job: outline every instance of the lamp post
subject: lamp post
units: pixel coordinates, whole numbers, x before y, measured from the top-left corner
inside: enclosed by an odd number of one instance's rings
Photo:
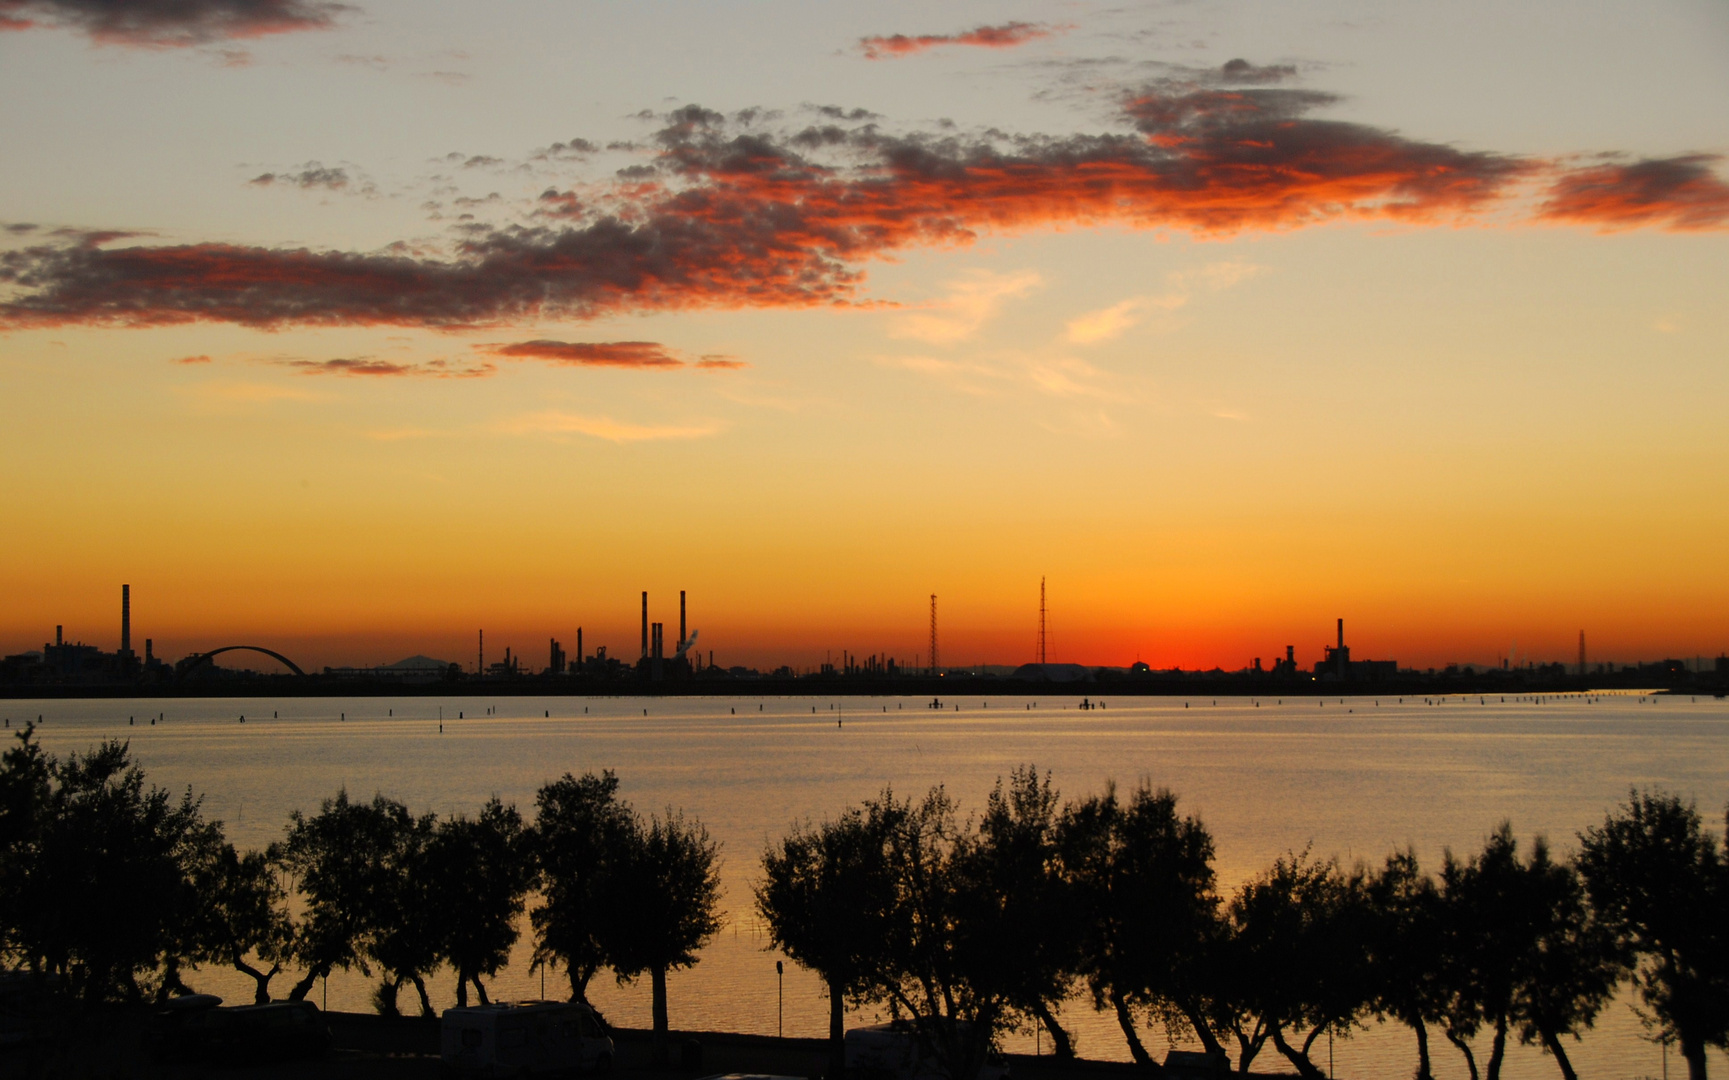
[[[777,1037],[784,1037],[784,963],[778,959],[776,963],[777,983]]]

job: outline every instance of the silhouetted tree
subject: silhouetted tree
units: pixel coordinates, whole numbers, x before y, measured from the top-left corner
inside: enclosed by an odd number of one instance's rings
[[[1349,1032],[1372,1005],[1374,991],[1369,970],[1368,904],[1365,876],[1361,871],[1343,872],[1334,860],[1316,861],[1305,854],[1277,859],[1271,869],[1243,886],[1229,908],[1230,931],[1214,970],[1229,972],[1232,1012],[1244,1018],[1243,1029],[1259,1028],[1306,1080],[1321,1080],[1326,1075],[1309,1056],[1318,1037],[1329,1032]],[[1239,1068],[1246,1072],[1248,1062],[1239,1060]]]
[[[335,968],[357,968],[370,978],[369,953],[382,920],[392,917],[392,897],[402,866],[403,839],[414,827],[414,820],[403,804],[376,794],[370,803],[351,802],[345,790],[323,801],[319,814],[309,817],[297,810],[292,812],[286,838],[272,849],[274,858],[296,876],[296,888],[304,899],[304,914],[296,929],[291,955],[306,971],[290,992],[290,1000],[302,1000],[312,987]]]
[[[880,803],[871,812],[853,807],[839,818],[816,827],[797,827],[763,855],[763,876],[755,890],[756,908],[768,927],[772,945],[822,978],[830,995],[829,1077],[839,1078],[844,1072],[844,1010],[847,999],[860,999],[869,991],[869,974],[884,952],[895,891],[885,851],[893,818],[885,818]]]
[[[1213,841],[1198,818],[1178,816],[1176,795],[1142,785],[1123,803],[1112,786],[1105,794],[1074,803],[1065,810],[1059,831],[1063,865],[1076,906],[1072,922],[1082,930],[1081,964],[1097,1008],[1112,1007],[1135,1061],[1146,1067],[1156,1067],[1137,1034],[1136,1010],[1151,1010],[1168,1028],[1188,1027],[1211,1053],[1223,1053],[1206,1010],[1209,984],[1203,976],[1209,948],[1217,933],[1219,900],[1214,890]]]
[[[651,978],[654,1052],[658,1062],[668,1057],[666,977],[668,970],[689,967],[697,962],[697,951],[718,932],[719,866],[718,847],[699,822],[669,809],[668,814],[637,825],[630,842],[610,858],[600,938],[607,961],[622,982],[648,972]]]
[[[285,907],[286,892],[264,852],[251,851],[241,854],[230,844],[222,843],[197,867],[192,878],[194,896],[185,913],[192,919],[190,955],[193,961],[223,963],[251,977],[255,983],[255,1004],[270,1002],[269,983],[288,958],[293,938],[293,926]]]
[[[517,922],[537,873],[527,845],[520,813],[494,796],[473,819],[460,814],[440,823],[427,844],[424,864],[430,888],[427,899],[436,915],[441,956],[456,970],[458,1007],[467,1005],[467,984],[472,983],[483,1005],[489,1001],[481,976],[492,977],[508,960],[510,949],[518,937]],[[681,881],[668,881],[674,888],[685,884]]]
[[[60,762],[36,749],[28,727],[0,765],[6,810],[5,864],[6,926],[1,932],[15,954],[30,970],[64,975],[73,989],[88,1001],[143,998],[140,978],[162,967],[164,984],[177,985],[182,916],[189,895],[188,876],[193,850],[220,836],[219,828],[201,819],[198,801],[188,793],[176,802],[162,789],[145,789],[143,773],[131,761],[127,744],[113,741]]]
[[[406,816],[396,819],[397,827],[389,848],[378,853],[385,860],[372,897],[372,927],[366,937],[365,955],[379,966],[380,983],[373,994],[374,1005],[382,1015],[400,1015],[398,1000],[403,982],[411,983],[417,991],[423,1017],[435,1016],[425,982],[442,960],[442,912],[436,892],[437,874],[429,853],[438,824],[435,815]]]
[[[887,1005],[892,1015],[909,1021],[921,1045],[946,1075],[962,1079],[975,1076],[1022,986],[1009,970],[1015,956],[985,956],[986,949],[1003,947],[1000,932],[1001,899],[996,881],[967,872],[968,849],[977,842],[958,822],[955,805],[940,786],[918,803],[896,801],[890,791],[866,804],[865,814],[887,824],[886,856],[894,893],[883,949],[868,974],[864,1000]]]
[[[1714,835],[1706,831],[1695,807],[1670,794],[1634,790],[1625,806],[1608,815],[1603,825],[1583,832],[1579,862],[1592,901],[1604,920],[1638,959],[1634,982],[1662,1038],[1677,1040],[1693,1080],[1706,1078],[1706,1048],[1729,1044],[1729,899],[1729,867]]]
[[[613,857],[635,841],[635,822],[629,806],[618,798],[619,780],[610,769],[598,776],[587,772],[579,779],[567,773],[559,780],[542,786],[536,796],[537,813],[530,842],[540,869],[543,902],[530,914],[536,942],[534,962],[537,966],[555,962],[563,965],[569,982],[571,1000],[586,1002],[586,985],[608,961],[598,932],[604,909],[605,880]]]
[[[1006,784],[999,778],[976,828],[965,833],[956,851],[960,956],[971,982],[1000,989],[1009,1008],[1049,1030],[1060,1057],[1073,1057],[1072,1039],[1056,1020],[1052,1006],[1067,997],[1081,967],[1081,926],[1074,883],[1063,871],[1059,841],[1060,816],[1058,797],[1048,774],[1042,778],[1031,765],[1014,770]]]
[[[1449,851],[1442,872],[1448,927],[1444,981],[1452,987],[1450,1035],[1465,1054],[1474,1077],[1477,1069],[1467,1039],[1481,1025],[1493,1030],[1490,1056],[1485,1069],[1486,1080],[1499,1080],[1509,1031],[1516,1026],[1523,1042],[1540,1042],[1556,1059],[1564,1075],[1572,1080],[1572,1069],[1560,1038],[1588,1027],[1612,993],[1619,969],[1612,940],[1590,918],[1581,884],[1571,867],[1553,861],[1541,836],[1533,842],[1530,859],[1521,863],[1510,825],[1504,823],[1488,839],[1482,853],[1461,864]]]
[[[1383,869],[1371,877],[1367,885],[1369,910],[1368,961],[1374,977],[1374,1009],[1381,1017],[1390,1017],[1411,1027],[1417,1037],[1419,1061],[1415,1080],[1433,1080],[1428,1024],[1444,1021],[1444,992],[1440,970],[1445,941],[1441,896],[1432,878],[1421,870],[1413,850],[1390,854]]]

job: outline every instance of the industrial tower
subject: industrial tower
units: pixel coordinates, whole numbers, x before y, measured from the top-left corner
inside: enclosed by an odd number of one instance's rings
[[[1045,578],[1041,575],[1037,651],[1037,662],[1042,666],[1047,663],[1046,597]]]
[[[938,674],[938,643],[937,620],[937,594],[930,594],[930,671],[932,675]]]

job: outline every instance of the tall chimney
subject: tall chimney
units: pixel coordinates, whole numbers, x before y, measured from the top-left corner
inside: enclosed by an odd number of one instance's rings
[[[123,657],[131,656],[130,639],[130,605],[129,584],[122,584],[122,615],[120,652]]]
[[[1337,645],[1339,649],[1344,649],[1343,626],[1343,618],[1337,619]]]
[[[58,624],[56,625],[55,644],[58,647],[63,645],[63,626]]]
[[[684,590],[680,590],[680,616],[678,646],[682,649],[687,639],[686,626],[686,595]]]
[[[641,654],[645,659],[649,653],[648,593],[643,591],[641,595],[641,620],[642,650]]]
[[[153,640],[148,637],[145,641],[145,659],[147,664],[153,661]]]
[[[579,626],[577,634],[577,639],[578,651],[577,661],[579,669],[583,665],[585,658],[583,639],[583,629]]]

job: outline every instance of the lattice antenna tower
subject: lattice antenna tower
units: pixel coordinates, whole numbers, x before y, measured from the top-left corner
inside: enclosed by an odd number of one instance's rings
[[[931,674],[935,675],[938,671],[938,640],[937,617],[937,594],[930,594],[930,625],[929,629],[930,669]]]
[[[1045,577],[1041,576],[1040,591],[1037,652],[1038,662],[1041,666],[1047,663],[1046,595]]]

